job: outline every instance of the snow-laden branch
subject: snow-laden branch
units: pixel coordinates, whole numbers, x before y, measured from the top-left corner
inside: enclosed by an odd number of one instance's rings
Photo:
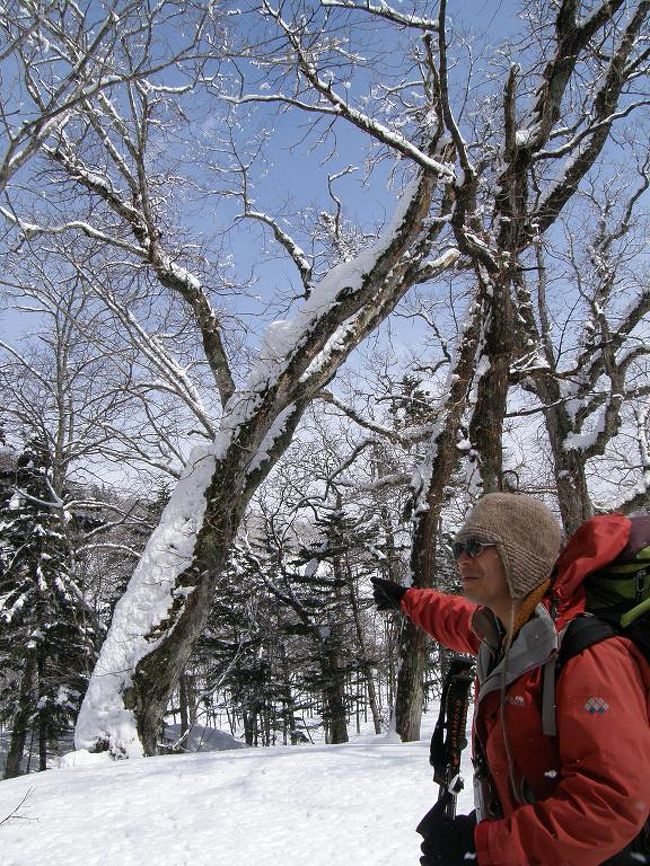
[[[408,428],[402,431],[384,426],[364,417],[350,406],[346,405],[331,392],[326,390],[322,390],[317,394],[317,398],[333,406],[356,423],[360,427],[375,433],[381,438],[404,446],[408,446],[424,440],[431,434],[430,426],[419,426],[415,428]]]
[[[44,375],[17,350],[12,345],[0,340],[0,347],[6,351],[18,361],[30,375],[40,382],[44,386],[49,387],[50,383]]]
[[[111,8],[101,21],[97,21],[92,31],[84,32],[84,17],[72,2],[62,9],[59,5],[26,4],[19,15],[8,8],[4,12],[1,26],[8,42],[2,57],[15,56],[24,71],[26,90],[33,102],[31,116],[12,129],[8,122],[9,112],[4,109],[6,148],[0,159],[0,191],[5,190],[12,177],[52,138],[56,137],[82,105],[129,82],[145,81],[192,53],[200,40],[210,15],[208,10],[184,30],[188,37],[181,40],[174,51],[153,52],[154,33],[163,22],[168,22],[168,4],[162,0],[150,10],[135,2],[121,4],[119,16]],[[123,47],[136,40],[143,52],[138,61],[134,56],[126,67],[116,60],[114,49],[118,39]],[[132,27],[127,22],[135,12],[136,22]],[[40,54],[34,55],[33,46],[38,42]],[[165,89],[165,85],[152,83],[151,88]],[[56,73],[51,76],[42,67],[48,67]],[[65,15],[70,10],[75,24]]]
[[[312,264],[305,253],[289,234],[282,229],[277,220],[268,214],[261,212],[252,210],[247,208],[244,214],[245,218],[254,219],[267,225],[271,228],[276,239],[287,252],[295,264],[300,274],[305,291],[305,295],[308,296],[312,287],[311,283],[313,269]]]
[[[625,502],[618,505],[619,509],[626,513],[631,513],[642,508],[647,508],[650,503],[650,409],[647,405],[642,407],[635,407],[635,419],[637,430],[637,439],[642,477],[632,494]]]
[[[223,567],[248,498],[287,445],[307,403],[331,377],[355,344],[386,316],[416,277],[422,258],[428,256],[432,240],[427,219],[435,184],[432,174],[424,173],[410,186],[389,225],[374,246],[361,252],[353,261],[334,267],[304,302],[293,321],[271,325],[246,388],[234,394],[227,403],[213,445],[193,453],[116,611],[80,714],[76,734],[77,747],[92,747],[103,741],[116,753],[135,755],[143,752],[136,724],[137,694],[150,675],[172,687],[177,669],[158,657],[158,647],[166,654],[171,640],[187,641],[206,617],[212,587]],[[452,266],[459,254],[455,251],[440,257],[440,270]],[[354,340],[347,335],[347,328],[355,331]]]
[[[113,247],[121,249],[141,258],[145,255],[145,250],[128,242],[124,241],[120,238],[99,229],[82,220],[74,220],[56,225],[49,225],[45,226],[27,222],[5,208],[0,206],[0,213],[6,221],[17,228],[25,238],[29,239],[44,235],[58,235],[70,232],[79,232],[92,239]]]
[[[576,18],[578,4],[571,2],[562,2],[556,18],[555,28],[557,45],[554,57],[546,65],[543,75],[543,82],[538,92],[538,96],[529,118],[524,120],[522,127],[525,131],[525,143],[530,152],[539,151],[545,144],[555,123],[562,115],[562,103],[565,92],[579,58],[591,39],[598,31],[623,5],[624,0],[603,0],[590,17],[580,22]]]
[[[533,162],[549,159],[557,159],[565,156],[575,150],[585,138],[599,131],[610,128],[613,123],[628,116],[640,108],[650,105],[650,100],[644,99],[634,101],[622,109],[616,111],[604,118],[588,125],[559,147],[553,150],[543,149],[533,155]]]
[[[424,170],[433,172],[438,179],[450,182],[455,181],[455,172],[453,166],[442,162],[423,151],[399,133],[388,128],[373,118],[353,107],[333,89],[332,84],[321,78],[315,65],[306,54],[296,31],[282,17],[280,10],[272,8],[268,0],[263,0],[263,6],[266,13],[273,18],[286,37],[296,55],[301,73],[317,93],[321,95],[340,117],[351,123],[385,145],[412,160]]]
[[[308,103],[283,94],[251,93],[228,97],[228,101],[234,104],[259,103],[281,103],[297,108],[302,111],[339,117],[346,120],[389,148],[400,153],[424,169],[434,172],[437,176],[450,182],[454,181],[455,173],[452,165],[443,163],[431,157],[398,132],[389,128],[352,106],[336,93],[331,85],[320,78],[312,71],[313,81],[309,81],[328,102],[324,103]],[[309,74],[305,72],[305,76],[309,78]]]
[[[627,81],[624,71],[625,66],[638,43],[639,35],[650,12],[650,0],[641,0],[636,7],[616,46],[593,100],[594,121],[589,130],[590,134],[580,142],[563,167],[559,178],[537,207],[530,220],[531,231],[543,233],[550,227],[573,194],[579,183],[591,168],[601,152],[615,118],[619,98]],[[609,14],[622,4],[618,1],[603,4],[602,14]]]
[[[368,0],[361,2],[357,0],[319,0],[322,6],[328,8],[338,8],[365,12],[388,20],[403,27],[408,27],[429,32],[436,32],[438,28],[438,22],[432,19],[424,18],[414,15],[405,14],[390,6],[386,2],[372,3]]]
[[[305,112],[329,115],[336,117],[340,116],[339,110],[331,105],[308,103],[280,92],[281,93],[252,93],[242,94],[238,96],[224,96],[224,100],[233,105],[244,105],[252,103],[281,103],[301,110]]]
[[[163,377],[169,383],[171,391],[179,397],[192,412],[209,435],[214,435],[213,425],[203,405],[200,397],[187,375],[186,371],[171,357],[160,341],[146,331],[131,311],[108,291],[102,287],[94,286],[94,290],[120,322],[127,328],[134,343],[142,354]]]
[[[566,378],[572,381],[571,394],[583,397],[593,388],[600,377],[606,370],[606,352],[610,353],[617,367],[626,362],[623,356],[616,360],[616,356],[637,326],[650,312],[650,288],[645,288],[636,297],[631,298],[627,306],[617,317],[616,325],[608,322],[601,311],[602,327],[607,337],[599,342],[593,339],[592,332],[586,330],[582,342],[582,350],[576,361],[574,369],[566,373]]]
[[[108,542],[95,542],[89,543],[85,542],[76,548],[76,554],[80,554],[89,551],[104,550],[121,553],[136,560],[140,557],[141,552],[127,545]]]
[[[56,149],[45,147],[44,152],[53,160],[62,166],[73,180],[101,198],[129,227],[139,244],[135,245],[123,240],[115,233],[98,229],[83,221],[73,221],[57,226],[42,226],[26,223],[4,208],[0,208],[0,212],[28,238],[41,234],[59,234],[70,231],[78,231],[95,240],[127,251],[136,258],[151,266],[160,283],[180,295],[192,310],[195,322],[201,335],[206,357],[224,406],[235,388],[222,338],[219,320],[198,278],[174,261],[173,257],[163,249],[150,210],[146,205],[148,198],[145,190],[146,182],[142,171],[138,172],[138,189],[144,210],[140,210],[122,197],[114,188],[107,174],[102,174],[87,167],[75,153],[73,147],[63,136],[64,146]],[[138,154],[140,168],[144,154]],[[130,174],[131,182],[135,183],[135,177]]]

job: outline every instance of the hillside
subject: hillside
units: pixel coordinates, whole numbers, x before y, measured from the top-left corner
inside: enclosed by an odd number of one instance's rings
[[[99,756],[76,753],[69,767],[0,783],[0,821],[26,797],[16,816],[0,825],[0,845],[3,866],[202,866],[362,866],[415,866],[418,861],[418,838],[413,829],[436,795],[428,764],[428,741],[400,745],[385,737],[363,737],[343,746],[316,745],[254,749],[132,760],[115,764]],[[471,792],[465,791],[460,805],[471,802]]]

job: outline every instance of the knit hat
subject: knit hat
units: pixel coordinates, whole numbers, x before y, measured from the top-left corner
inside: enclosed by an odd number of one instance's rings
[[[490,493],[479,499],[456,538],[459,542],[474,537],[484,542],[495,543],[502,559],[511,596],[515,600],[523,599],[539,586],[550,576],[561,547],[561,528],[559,522],[545,505],[535,498],[521,494],[501,493]]]

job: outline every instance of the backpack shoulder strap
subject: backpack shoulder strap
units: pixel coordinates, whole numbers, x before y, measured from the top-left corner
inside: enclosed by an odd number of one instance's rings
[[[581,614],[572,619],[566,627],[560,637],[560,645],[556,660],[556,669],[558,674],[567,661],[580,653],[585,649],[593,645],[616,635],[617,631],[611,624],[596,616],[588,614]]]
[[[555,692],[556,680],[567,661],[591,646],[614,636],[618,633],[612,625],[596,616],[589,614],[581,614],[572,619],[560,634],[560,641],[558,653],[545,664],[543,670],[542,699],[542,717],[543,733],[547,736],[556,737],[557,733]]]

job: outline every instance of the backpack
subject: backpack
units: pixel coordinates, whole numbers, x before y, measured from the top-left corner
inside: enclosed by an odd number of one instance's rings
[[[555,680],[568,660],[594,644],[617,635],[623,636],[633,641],[650,665],[650,515],[630,516],[630,529],[627,545],[610,563],[585,577],[584,582],[586,597],[585,613],[577,616],[569,623],[560,635],[560,644],[557,656],[545,665],[542,693],[542,713],[544,734],[557,737],[555,713]],[[623,854],[644,862],[650,855],[650,817],[639,835],[625,850],[605,864],[615,865]]]
[[[586,598],[585,613],[575,617],[561,633],[558,655],[545,665],[543,691],[543,716],[544,734],[556,737],[555,710],[555,680],[568,660],[594,644],[617,635],[623,636],[633,641],[650,665],[650,514],[629,517],[630,528],[626,546],[616,557],[603,567],[585,576],[584,583]]]
[[[630,531],[627,545],[619,555],[603,569],[587,576],[584,583],[586,594],[586,610],[599,620],[610,625],[613,632],[629,638],[636,644],[650,663],[650,516],[640,515],[630,517]],[[571,656],[567,655],[564,661]]]

